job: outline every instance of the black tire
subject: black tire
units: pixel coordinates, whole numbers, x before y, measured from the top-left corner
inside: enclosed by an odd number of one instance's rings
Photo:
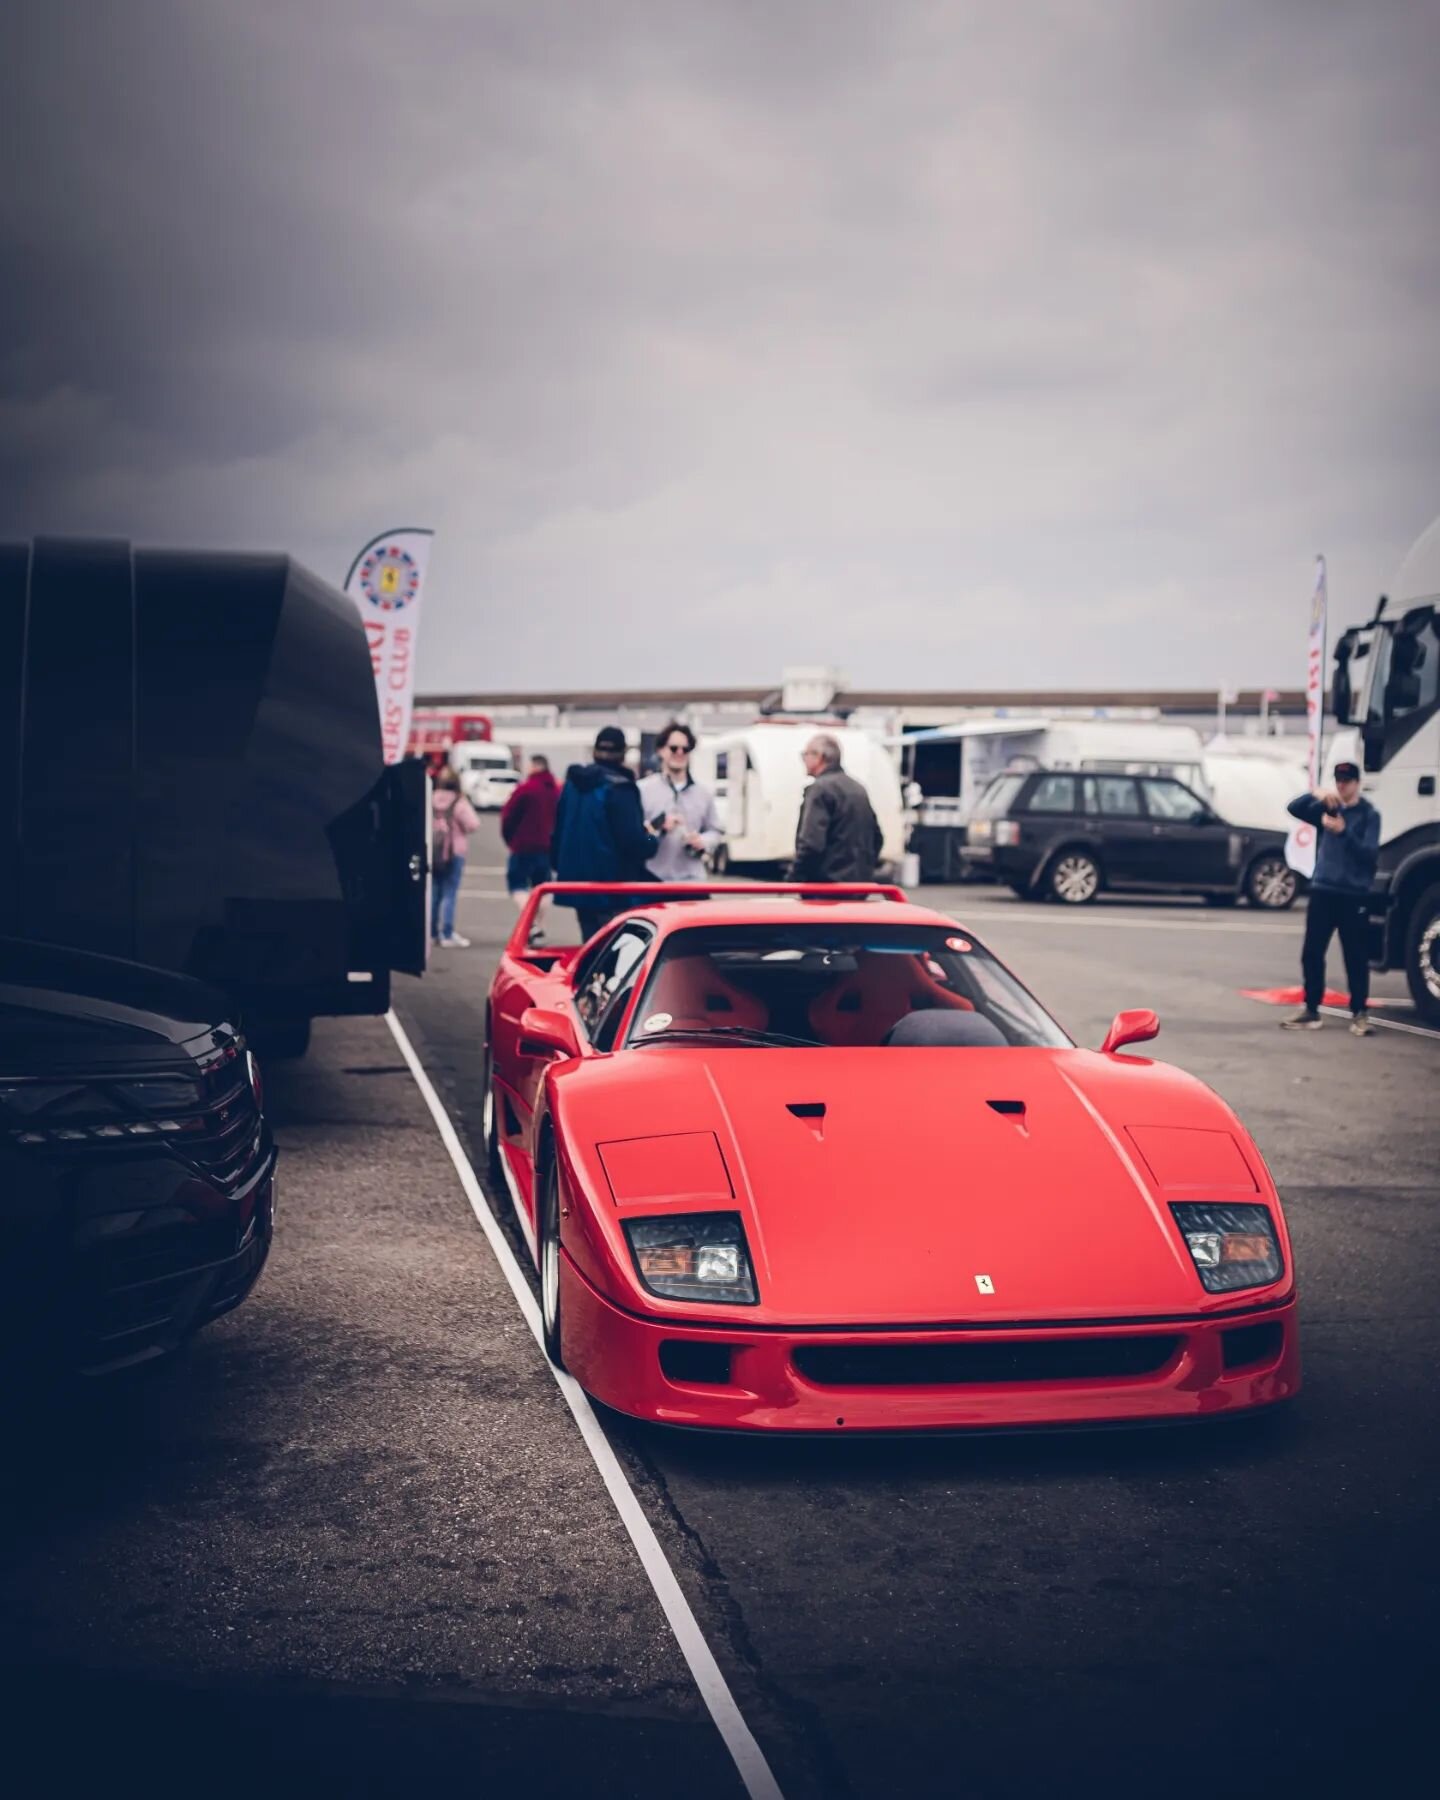
[[[1409,988],[1419,1014],[1431,1026],[1440,1026],[1440,882],[1421,892],[1412,907],[1405,942],[1405,969]]]
[[[1092,903],[1103,885],[1103,874],[1097,859],[1089,851],[1077,846],[1068,846],[1056,852],[1047,865],[1040,886],[1045,895],[1067,905],[1078,905]]]
[[[493,1063],[489,1045],[487,1027],[487,1041],[483,1069],[482,1110],[482,1130],[485,1172],[496,1199],[503,1198],[503,1179],[499,1125],[499,1105],[494,1092]]]
[[[561,1305],[559,1283],[559,1243],[558,1169],[554,1156],[547,1158],[543,1182],[537,1245],[540,1286],[540,1306],[544,1349],[555,1367],[563,1370]]]
[[[1262,910],[1285,910],[1293,905],[1299,891],[1299,878],[1277,850],[1257,856],[1247,870],[1243,886],[1247,904]]]

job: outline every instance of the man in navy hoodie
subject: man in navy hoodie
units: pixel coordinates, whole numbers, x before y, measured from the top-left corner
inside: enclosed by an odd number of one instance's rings
[[[605,726],[597,733],[591,764],[570,766],[559,800],[551,856],[558,881],[643,883],[653,879],[644,865],[655,853],[659,839],[646,828],[635,774],[624,764],[625,738],[619,727]],[[583,941],[589,939],[625,902],[610,905],[598,896],[590,905],[556,895],[556,904],[575,905]]]
[[[1280,1023],[1287,1029],[1319,1029],[1323,1021],[1319,1010],[1324,991],[1326,956],[1332,934],[1338,929],[1350,992],[1351,1032],[1358,1037],[1372,1035],[1374,1028],[1367,1015],[1369,977],[1367,898],[1378,859],[1381,820],[1377,809],[1360,795],[1361,771],[1355,763],[1343,760],[1334,766],[1335,789],[1300,796],[1287,807],[1292,816],[1319,828],[1315,867],[1310,890],[1301,959],[1304,982],[1304,1007]]]

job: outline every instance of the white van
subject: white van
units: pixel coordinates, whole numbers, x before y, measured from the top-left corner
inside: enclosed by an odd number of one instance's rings
[[[843,769],[865,786],[883,833],[883,862],[897,869],[905,846],[902,794],[895,761],[879,739],[863,731],[825,724],[767,722],[699,739],[692,761],[693,777],[711,788],[727,835],[715,865],[754,875],[782,870],[792,861],[803,790],[810,782],[800,756],[805,745],[818,731],[833,736],[840,745]]]
[[[477,811],[497,810],[502,808],[520,781],[511,746],[487,740],[469,740],[454,745],[449,754],[450,765],[459,775],[463,793]]]

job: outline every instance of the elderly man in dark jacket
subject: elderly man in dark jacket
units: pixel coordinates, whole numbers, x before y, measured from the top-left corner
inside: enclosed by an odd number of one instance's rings
[[[644,865],[656,852],[658,838],[645,827],[635,775],[624,763],[625,739],[619,727],[605,726],[597,733],[591,764],[570,766],[557,808],[551,858],[558,881],[643,883],[653,879]],[[575,905],[583,940],[591,936],[626,903],[607,904],[598,897],[589,904],[556,895],[556,904]]]
[[[882,831],[863,785],[842,770],[840,746],[834,737],[821,733],[811,738],[801,756],[812,779],[803,796],[790,879],[797,881],[866,882],[873,880],[882,848]]]

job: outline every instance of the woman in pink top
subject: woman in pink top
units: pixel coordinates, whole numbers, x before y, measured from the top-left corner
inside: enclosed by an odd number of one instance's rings
[[[437,775],[432,801],[431,908],[431,939],[445,947],[469,947],[469,941],[455,931],[456,905],[464,870],[468,838],[478,827],[479,819],[460,789],[459,776],[448,766]]]

